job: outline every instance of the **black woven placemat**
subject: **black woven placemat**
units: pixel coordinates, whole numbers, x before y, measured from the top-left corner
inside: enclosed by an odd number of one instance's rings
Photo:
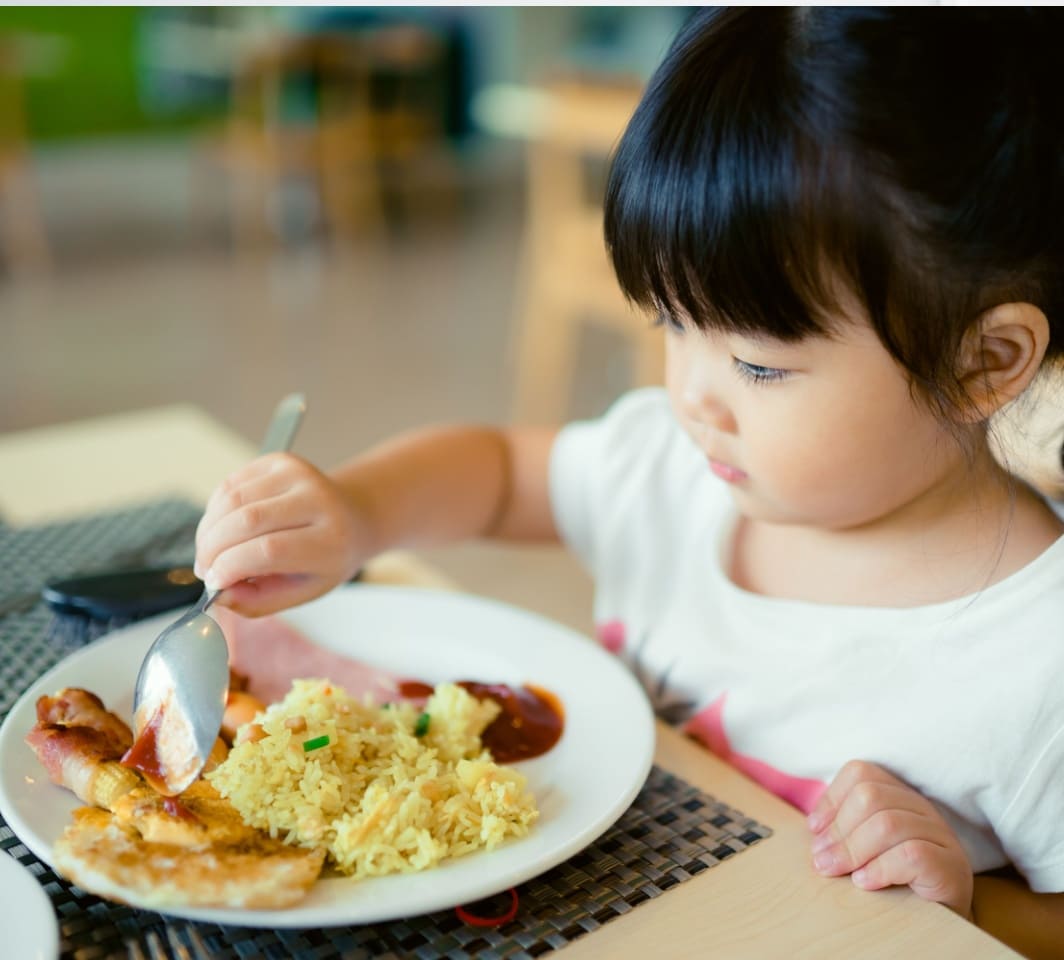
[[[517,917],[499,928],[469,926],[452,910],[378,924],[324,929],[269,930],[182,921],[104,901],[67,883],[33,855],[0,818],[0,847],[31,870],[50,896],[60,922],[62,956],[84,960],[103,958],[347,958],[415,958],[420,959],[481,957],[505,960],[537,957],[560,948],[703,871],[717,865],[771,834],[771,830],[656,766],[634,802],[613,827],[584,851],[520,887]],[[102,627],[54,618],[42,604],[28,606],[10,602],[31,593],[51,577],[136,562],[184,562],[190,559],[197,509],[181,501],[165,501],[134,509],[46,527],[0,530],[0,611],[8,600],[8,612],[0,615],[0,716],[5,716],[22,691],[72,649],[97,635]]]

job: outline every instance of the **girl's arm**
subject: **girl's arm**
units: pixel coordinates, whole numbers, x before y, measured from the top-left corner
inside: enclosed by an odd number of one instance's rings
[[[982,929],[1032,960],[1060,960],[1064,955],[1064,894],[1041,894],[1032,892],[1021,878],[1012,869],[976,875],[974,879],[973,914],[975,923]]]
[[[196,572],[211,586],[225,590],[217,600],[249,616],[270,613],[317,597],[352,576],[371,556],[391,548],[439,545],[482,536],[514,540],[551,540],[557,537],[549,501],[548,462],[556,430],[459,426],[429,428],[398,436],[326,473],[290,454],[273,454],[258,458],[229,477],[212,493],[197,532]]]
[[[329,474],[368,523],[373,554],[393,547],[416,547],[442,544],[478,537],[533,541],[557,539],[548,494],[548,460],[556,431],[552,429],[469,427],[469,426],[430,428],[403,435],[335,469]]]

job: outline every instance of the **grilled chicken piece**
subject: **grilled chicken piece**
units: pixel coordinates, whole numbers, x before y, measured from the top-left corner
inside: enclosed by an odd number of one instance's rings
[[[178,905],[279,910],[301,901],[320,873],[326,852],[292,846],[244,824],[236,810],[206,781],[197,781],[177,799],[161,797],[145,785],[123,796],[112,815],[99,810],[79,809],[55,847],[56,866],[65,877],[83,888],[101,896],[142,907],[155,908]]]

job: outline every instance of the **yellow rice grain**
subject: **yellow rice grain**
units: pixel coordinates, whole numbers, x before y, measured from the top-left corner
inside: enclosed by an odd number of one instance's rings
[[[439,684],[423,710],[430,716],[423,736],[415,735],[422,710],[406,702],[381,706],[353,698],[326,680],[296,680],[286,698],[253,718],[265,733],[260,739],[241,741],[207,778],[233,805],[247,823],[300,846],[326,849],[330,862],[343,873],[361,877],[427,869],[445,858],[496,847],[501,841],[526,835],[538,812],[523,775],[495,762],[481,744],[480,734],[500,710],[492,700],[479,700],[454,684]],[[327,735],[329,744],[306,752],[302,744]],[[289,721],[301,716],[305,726]]]

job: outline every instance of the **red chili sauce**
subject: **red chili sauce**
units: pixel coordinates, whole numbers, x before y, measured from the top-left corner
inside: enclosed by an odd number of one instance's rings
[[[179,797],[164,797],[162,805],[164,811],[173,817],[195,823],[201,822],[199,818],[180,801]]]
[[[492,699],[502,707],[500,714],[481,734],[481,741],[498,763],[508,763],[537,757],[549,751],[560,739],[564,726],[564,710],[557,697],[544,689],[528,685],[517,688],[504,684],[495,684],[470,681],[461,681],[456,684],[478,699]],[[399,684],[400,696],[410,699],[425,699],[433,693],[433,687],[420,681],[404,681]]]
[[[120,760],[121,764],[132,769],[139,771],[153,788],[162,793],[166,792],[165,779],[158,753],[158,735],[163,719],[163,711],[160,707],[145,726],[135,742]]]
[[[200,822],[198,817],[182,803],[178,797],[166,795],[167,786],[158,754],[158,734],[164,718],[164,708],[160,707],[142,731],[133,745],[120,760],[121,764],[132,769],[139,771],[151,787],[164,796],[162,806],[165,812],[174,817],[192,822]]]

